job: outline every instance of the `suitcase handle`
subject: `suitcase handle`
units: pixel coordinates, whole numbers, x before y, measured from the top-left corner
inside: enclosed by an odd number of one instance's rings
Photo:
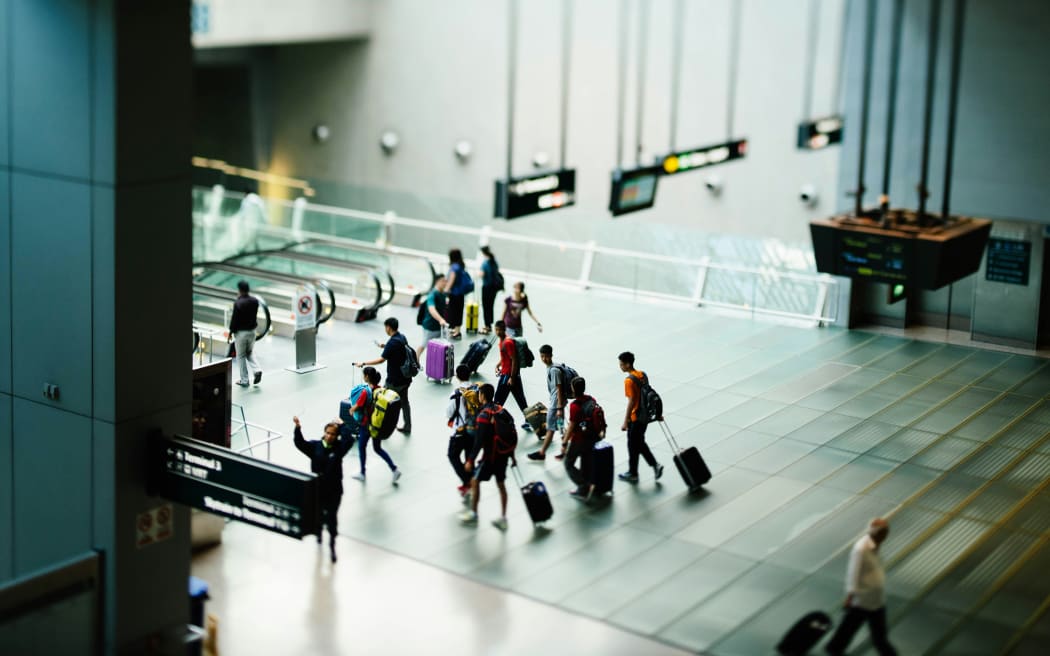
[[[672,449],[673,453],[679,453],[681,450],[674,436],[665,420],[662,419],[657,422],[659,425],[668,442]]]
[[[525,487],[524,478],[519,469],[515,460],[511,465],[510,468],[515,479],[517,485],[520,489]]]

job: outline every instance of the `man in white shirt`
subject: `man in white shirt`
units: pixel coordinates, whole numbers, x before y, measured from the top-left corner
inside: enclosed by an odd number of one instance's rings
[[[889,534],[889,525],[885,519],[875,518],[869,524],[867,533],[856,542],[852,549],[847,570],[846,585],[847,597],[844,604],[846,613],[836,632],[826,647],[826,652],[833,656],[844,654],[856,632],[864,622],[868,623],[872,644],[880,656],[896,656],[896,651],[887,639],[885,604],[885,573],[878,554],[878,548]]]

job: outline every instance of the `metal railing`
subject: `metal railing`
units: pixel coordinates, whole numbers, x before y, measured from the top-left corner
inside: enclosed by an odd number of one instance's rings
[[[201,205],[211,208],[229,207],[232,199],[240,197],[244,209],[229,217],[231,234],[245,238],[239,247],[248,249],[265,224],[286,226],[302,238],[329,237],[368,226],[376,247],[390,253],[423,256],[441,268],[447,261],[445,248],[406,246],[399,242],[428,242],[424,235],[437,232],[441,246],[461,244],[466,236],[480,246],[496,241],[517,247],[512,251],[525,253],[522,267],[500,266],[505,275],[631,295],[637,298],[650,298],[814,323],[818,326],[838,321],[838,280],[825,274],[788,271],[779,268],[716,262],[709,256],[694,258],[643,252],[597,245],[596,241],[573,242],[460,225],[455,225],[398,216],[391,212],[382,214],[310,203],[302,198],[291,201],[231,193],[217,187],[207,190],[198,188],[194,193],[211,195]],[[223,219],[213,214],[204,223],[217,226]],[[546,273],[535,270],[531,263],[541,262]],[[314,231],[324,224],[329,233]],[[303,229],[308,222],[314,230]]]
[[[265,447],[265,461],[271,461],[271,443],[283,438],[283,434],[275,430],[246,420],[243,406],[236,404],[231,404],[235,411],[231,419],[231,447],[234,442],[234,437],[243,433],[246,444],[233,449],[236,453],[253,457],[260,457],[255,455],[255,449]],[[254,430],[257,436],[260,433],[266,434],[264,438],[257,441],[253,441],[252,433]],[[235,417],[239,411],[240,420]]]

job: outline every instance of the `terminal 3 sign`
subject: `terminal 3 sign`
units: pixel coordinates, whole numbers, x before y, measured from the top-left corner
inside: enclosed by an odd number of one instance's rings
[[[512,219],[546,211],[574,205],[576,198],[575,181],[576,173],[575,169],[563,169],[552,171],[507,179],[496,180],[494,216]]]
[[[179,503],[295,538],[320,531],[320,512],[318,498],[318,481],[317,476],[278,466],[191,438],[156,435],[151,446],[148,474],[149,492]]]

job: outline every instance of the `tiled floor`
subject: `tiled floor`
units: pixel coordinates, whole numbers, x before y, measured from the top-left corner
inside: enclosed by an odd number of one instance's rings
[[[445,457],[447,431],[442,414],[450,387],[418,380],[411,389],[415,434],[391,438],[386,447],[405,473],[398,487],[372,453],[366,484],[347,479],[340,519],[342,560],[330,568],[310,540],[299,543],[241,526],[228,526],[226,544],[196,557],[194,572],[211,581],[223,654],[255,653],[580,653],[674,653],[674,648],[721,655],[767,653],[795,619],[813,608],[832,611],[841,603],[846,552],[871,516],[886,515],[893,528],[883,553],[889,572],[891,637],[902,654],[1032,652],[1048,635],[1050,507],[1050,365],[1039,357],[867,332],[788,326],[529,283],[536,312],[548,330],[541,335],[530,322],[525,330],[534,350],[544,342],[582,374],[617,429],[624,402],[616,355],[630,349],[664,399],[668,423],[683,446],[698,445],[715,474],[705,493],[689,496],[672,465],[658,484],[644,466],[638,485],[617,484],[613,499],[589,508],[568,497],[569,482],[558,461],[520,462],[526,478],[544,480],[553,495],[555,514],[546,531],[533,530],[519,496],[511,494],[508,532],[487,523],[499,513],[494,485],[484,486],[479,526],[460,526],[454,477]],[[319,359],[329,368],[301,376],[282,369],[293,360],[289,341],[267,338],[257,346],[266,371],[262,386],[234,394],[250,420],[290,433],[294,413],[314,438],[355,380],[349,362],[376,356],[381,323],[325,326],[318,340]],[[546,399],[543,365],[539,362],[523,376],[530,401]],[[273,448],[274,461],[305,469],[288,436]],[[655,426],[647,439],[661,462],[671,465],[671,452]],[[412,309],[394,308],[412,342],[419,338]],[[626,468],[625,438],[612,430],[619,471]],[[535,438],[525,435],[518,456],[531,449]],[[491,382],[495,355],[481,369]],[[348,475],[357,466],[356,452],[345,461]],[[854,654],[870,649],[858,636]]]

